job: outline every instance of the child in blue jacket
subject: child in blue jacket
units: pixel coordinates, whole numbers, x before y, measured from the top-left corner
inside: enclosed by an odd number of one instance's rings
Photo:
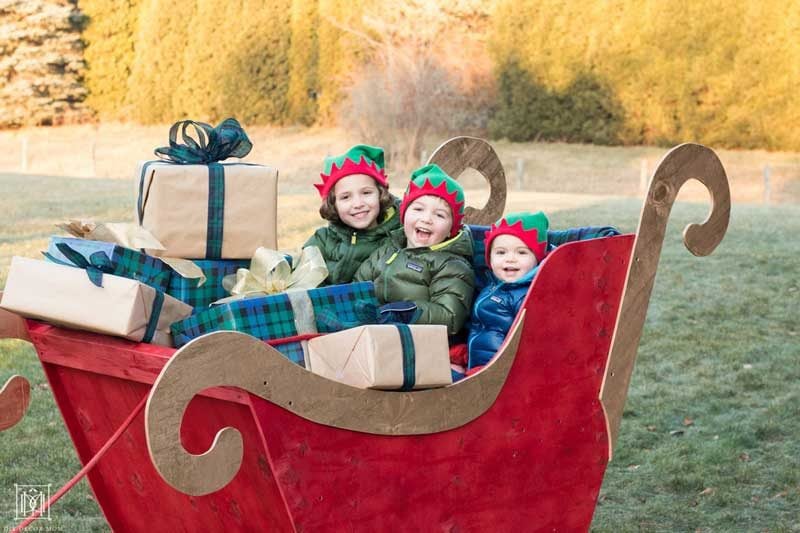
[[[502,343],[514,320],[540,264],[547,252],[547,237],[549,220],[542,212],[509,214],[492,225],[485,238],[486,264],[490,266],[494,278],[480,293],[473,307],[468,340],[468,352],[467,371],[485,365],[494,355]]]

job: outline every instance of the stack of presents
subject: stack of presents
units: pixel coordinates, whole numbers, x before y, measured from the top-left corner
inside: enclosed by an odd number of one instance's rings
[[[76,221],[64,226],[72,237],[53,236],[42,260],[13,257],[0,307],[18,314],[62,326],[177,348],[207,333],[226,330],[245,333],[268,342],[295,363],[314,372],[354,386],[389,389],[434,387],[451,384],[446,326],[391,326],[370,324],[363,310],[378,306],[372,282],[318,286],[327,276],[326,264],[315,247],[293,255],[276,251],[277,169],[252,163],[219,163],[227,158],[243,158],[253,146],[235,119],[228,119],[216,128],[185,120],[170,129],[170,146],[155,150],[161,160],[144,162],[136,171],[137,198],[134,224],[98,224]]]

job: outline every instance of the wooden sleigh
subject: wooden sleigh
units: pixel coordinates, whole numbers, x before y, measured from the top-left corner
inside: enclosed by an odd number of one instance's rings
[[[685,245],[694,255],[709,255],[725,235],[731,202],[726,174],[714,152],[700,145],[684,144],[667,153],[654,174],[636,233],[564,244],[547,257],[507,339],[492,362],[480,373],[446,388],[412,392],[389,392],[355,389],[309,373],[266,344],[244,334],[224,331],[203,336],[176,350],[56,327],[2,312],[2,336],[29,339],[35,347],[80,460],[86,464],[146,396],[148,405],[88,474],[89,483],[110,526],[117,531],[577,531],[589,529],[604,473],[615,443],[671,206],[683,182],[695,177],[709,189],[713,206],[707,219],[684,230]],[[503,175],[497,157],[485,141],[459,137],[446,143],[430,158],[456,177],[468,166],[490,177]],[[505,180],[494,180],[492,197],[484,210],[467,212],[469,223],[487,224],[496,218],[505,205]],[[8,419],[21,416],[26,384],[17,379],[0,396]]]

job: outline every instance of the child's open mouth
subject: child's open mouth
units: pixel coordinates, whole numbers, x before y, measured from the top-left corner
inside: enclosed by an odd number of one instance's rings
[[[432,233],[431,231],[423,228],[415,228],[415,236],[416,240],[424,242],[428,240],[431,237]]]

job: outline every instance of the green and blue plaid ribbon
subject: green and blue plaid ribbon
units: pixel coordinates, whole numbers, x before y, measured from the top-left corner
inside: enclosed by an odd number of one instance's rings
[[[173,276],[171,268],[159,259],[136,250],[128,248],[112,243],[75,238],[52,236],[45,257],[50,261],[62,264],[71,260],[59,250],[59,244],[65,244],[72,250],[81,255],[88,261],[91,255],[99,251],[102,252],[110,258],[114,270],[107,273],[139,281],[165,293],[175,277],[181,280],[185,279],[177,275]]]
[[[98,251],[91,254],[88,259],[65,243],[58,243],[56,246],[59,251],[68,261],[64,261],[55,257],[47,252],[43,252],[46,258],[52,262],[63,265],[73,267],[84,269],[90,281],[97,287],[102,287],[102,279],[104,273],[113,274],[114,270],[114,266],[111,260],[106,253],[102,251]]]
[[[160,316],[164,301],[164,293],[160,291],[156,290],[151,312],[146,329],[145,333],[142,339],[142,342],[149,343],[151,342],[156,332]]]
[[[400,390],[405,391],[413,390],[415,383],[415,347],[411,331],[409,326],[404,324],[396,324],[395,326],[398,330],[401,342],[403,359],[403,384]]]
[[[224,207],[225,189],[224,166],[217,162],[232,157],[242,158],[252,150],[252,143],[238,122],[232,118],[227,118],[215,128],[205,123],[188,120],[175,123],[169,130],[169,146],[156,148],[155,153],[162,161],[177,164],[200,164],[208,166],[209,178],[209,186],[206,259],[221,259],[224,224]],[[144,189],[148,167],[160,161],[148,161],[142,166],[137,203],[137,210],[139,225],[143,221],[145,200]],[[193,128],[197,141],[189,133],[189,128]],[[182,142],[178,141],[179,130]]]

